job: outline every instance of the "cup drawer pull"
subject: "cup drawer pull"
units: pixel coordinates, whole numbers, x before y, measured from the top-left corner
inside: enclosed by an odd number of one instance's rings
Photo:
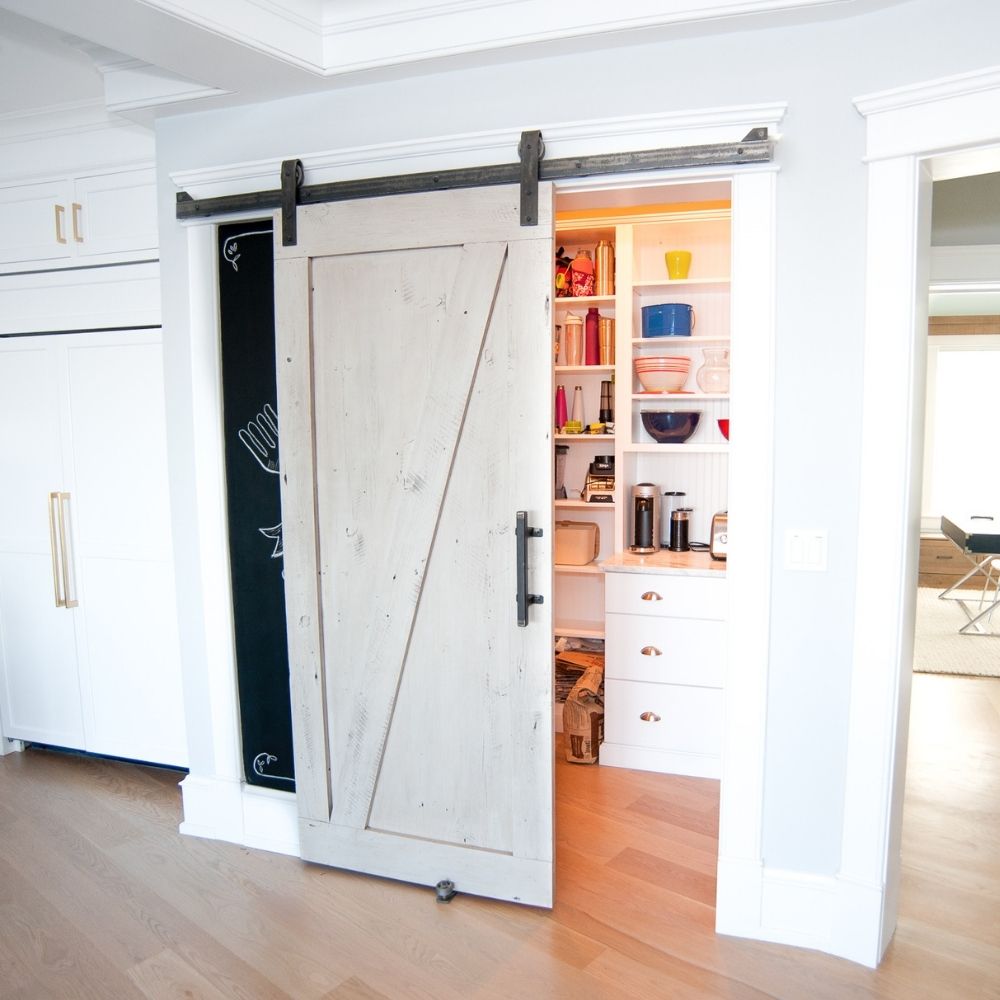
[[[640,651],[643,656],[658,656],[662,655],[662,651],[658,648],[651,645],[646,645]]]
[[[654,712],[650,711],[642,712],[639,717],[641,721],[648,722],[657,722],[661,721],[661,716]]]
[[[661,595],[654,591],[645,591],[641,596],[642,601],[658,601],[662,600]]]

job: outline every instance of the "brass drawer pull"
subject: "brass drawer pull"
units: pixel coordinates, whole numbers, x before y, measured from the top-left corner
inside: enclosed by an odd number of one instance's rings
[[[648,722],[657,722],[661,721],[661,716],[654,712],[650,711],[642,712],[639,717],[641,721]]]
[[[656,647],[648,644],[640,649],[641,655],[648,656],[658,656],[662,655],[661,650]]]
[[[645,591],[641,596],[642,601],[658,601],[662,600],[662,596],[653,591]]]

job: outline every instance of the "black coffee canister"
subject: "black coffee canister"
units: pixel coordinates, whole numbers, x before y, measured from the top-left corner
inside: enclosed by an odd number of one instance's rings
[[[692,508],[676,508],[671,512],[670,527],[669,550],[677,552],[689,551],[689,527]]]

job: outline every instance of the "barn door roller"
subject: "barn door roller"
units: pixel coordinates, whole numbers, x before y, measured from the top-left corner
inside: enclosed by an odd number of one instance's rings
[[[624,173],[771,162],[775,146],[766,128],[754,128],[740,141],[545,160],[540,130],[522,131],[517,163],[391,176],[304,186],[302,162],[294,159],[283,161],[279,189],[197,200],[183,191],[177,194],[176,218],[186,220],[253,211],[281,209],[283,246],[296,245],[296,206],[400,194],[507,184],[521,186],[521,225],[538,225],[538,182]]]

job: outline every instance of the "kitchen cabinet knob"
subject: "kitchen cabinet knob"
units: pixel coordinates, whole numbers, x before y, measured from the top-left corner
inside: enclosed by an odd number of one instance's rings
[[[651,645],[646,645],[640,651],[643,656],[659,656],[663,654],[660,649]]]
[[[646,591],[641,595],[641,599],[645,601],[658,601],[662,600],[662,596],[653,591]]]
[[[639,717],[641,721],[648,722],[657,722],[661,721],[661,716],[654,712],[650,711],[642,712]]]

